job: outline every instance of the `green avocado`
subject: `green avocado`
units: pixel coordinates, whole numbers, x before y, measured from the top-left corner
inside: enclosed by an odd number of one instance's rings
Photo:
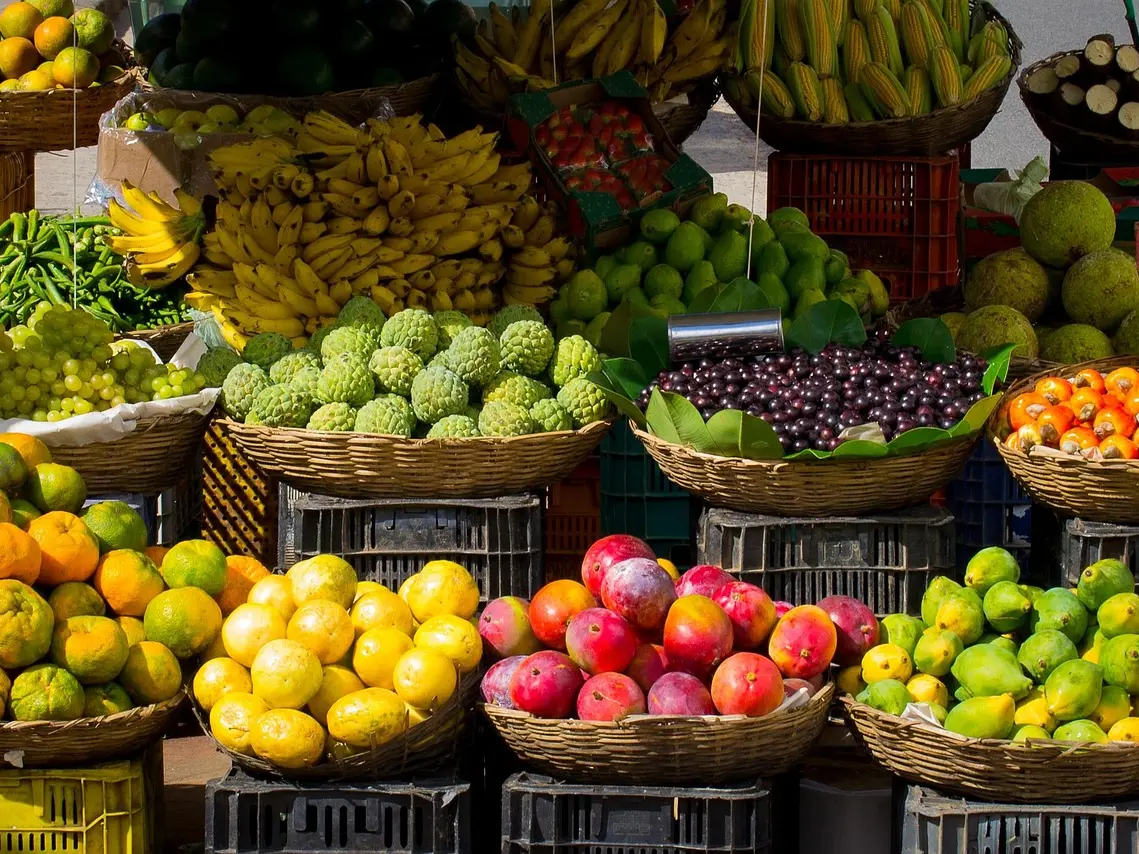
[[[166,88],[182,90],[201,90],[205,88],[195,84],[195,65],[191,63],[182,63],[177,65],[166,75],[164,84]],[[222,91],[214,88],[209,91]]]
[[[135,39],[134,50],[137,60],[145,67],[150,67],[162,50],[173,47],[181,30],[182,19],[180,13],[170,12],[155,16],[139,31]]]
[[[334,90],[335,79],[332,65],[328,57],[319,50],[309,47],[299,47],[282,57],[279,66],[279,74],[283,89],[290,95],[315,95]]]
[[[236,92],[241,89],[242,77],[240,69],[236,64],[226,58],[218,56],[207,56],[198,62],[193,71],[193,88],[200,91],[219,92]]]
[[[166,87],[166,79],[172,69],[178,65],[177,53],[174,47],[168,47],[159,52],[150,66],[148,78],[153,85],[160,87]]]

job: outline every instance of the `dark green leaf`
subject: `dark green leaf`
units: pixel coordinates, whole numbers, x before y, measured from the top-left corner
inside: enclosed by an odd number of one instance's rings
[[[725,409],[717,412],[706,422],[706,427],[716,449],[714,453],[721,456],[734,457],[741,457],[741,432],[743,412],[739,410]]]
[[[745,278],[737,278],[727,285],[720,291],[712,305],[710,312],[735,312],[751,310],[757,307],[757,303],[763,299],[757,285],[753,282]]]
[[[607,372],[593,372],[588,375],[588,379],[593,382],[602,390],[606,397],[622,414],[631,419],[640,426],[644,427],[646,423],[645,416],[630,397],[626,396],[619,383],[614,380]]]
[[[972,405],[965,415],[949,432],[954,436],[967,435],[983,429],[988,419],[999,404],[1002,395],[996,394],[984,398]]]
[[[812,448],[807,448],[782,458],[787,461],[792,461],[808,459],[821,460],[830,458],[832,454],[829,452],[820,451]]]
[[[688,314],[700,314],[712,312],[712,307],[718,296],[725,288],[724,286],[714,285],[701,289],[689,304],[688,309]]]
[[[630,326],[629,343],[630,356],[641,366],[645,377],[651,381],[668,368],[669,362],[667,324],[664,319],[654,316],[636,317]]]
[[[615,358],[605,360],[603,372],[610,380],[613,388],[622,390],[628,398],[634,399],[641,393],[651,380],[645,373],[640,364],[631,358]]]
[[[952,438],[949,432],[940,428],[930,427],[918,427],[900,434],[890,441],[887,446],[888,452],[891,456],[913,453],[928,448]]]
[[[948,364],[954,362],[956,355],[952,334],[944,322],[938,318],[915,318],[902,324],[890,339],[894,346],[912,346],[918,349],[923,359],[938,363]]]
[[[831,453],[834,458],[863,459],[879,458],[888,455],[887,446],[883,443],[864,440],[850,440],[842,443]]]
[[[630,357],[630,335],[632,323],[637,317],[652,316],[650,309],[646,306],[628,301],[623,301],[612,312],[603,329],[599,347],[600,351],[614,357]]]
[[[721,449],[722,455],[761,460],[780,459],[783,455],[782,447],[772,427],[763,420],[736,410],[722,410],[713,415],[707,422],[707,427],[713,440]]]
[[[658,390],[654,390],[647,405],[645,414],[647,427],[651,432],[662,440],[676,444],[683,444],[681,437],[672,420],[672,416],[664,399]]]
[[[982,378],[982,389],[986,395],[992,395],[997,382],[1002,382],[1006,379],[1013,352],[1017,346],[1013,344],[1006,344],[989,350],[980,357],[986,361],[987,366]]]
[[[788,347],[798,346],[813,355],[819,353],[830,343],[837,343],[847,346],[861,346],[866,340],[865,329],[856,311],[843,300],[829,299],[816,304],[793,322],[786,339]]]
[[[716,453],[716,444],[698,410],[685,398],[677,394],[654,389],[647,414],[649,427],[662,438],[667,438],[657,432],[654,423],[654,416],[667,419],[669,425],[664,428],[670,432],[667,440],[679,443],[700,452],[709,453]],[[662,402],[655,408],[653,402],[656,398]],[[657,415],[663,409],[664,416]]]

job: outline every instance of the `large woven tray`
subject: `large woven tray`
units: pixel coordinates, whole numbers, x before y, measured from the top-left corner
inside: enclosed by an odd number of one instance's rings
[[[1071,743],[1037,740],[1027,745],[1005,740],[971,739],[928,724],[909,721],[862,704],[847,696],[840,700],[854,736],[883,768],[910,781],[992,801],[1024,803],[1091,803],[1108,801],[1139,793],[1139,745],[1117,742],[1079,747]]]
[[[762,461],[713,456],[665,441],[633,425],[631,429],[670,480],[714,506],[767,515],[824,516],[862,515],[924,503],[935,493],[959,475],[981,436],[980,432],[955,439],[920,453],[864,460],[839,459],[782,461]]]
[[[1109,358],[1040,372],[1017,382],[1007,391],[1003,404],[994,411],[987,425],[986,440],[996,442],[998,452],[1013,475],[1035,501],[1051,507],[1064,515],[1117,524],[1136,524],[1139,520],[1139,461],[1090,461],[1078,456],[1030,456],[996,441],[1007,431],[1007,406],[1020,394],[1032,389],[1040,378],[1053,374],[1068,377],[1085,368],[1093,368],[1104,373],[1118,367],[1135,366],[1139,361],[1134,355]]]
[[[807,705],[791,711],[773,713],[762,718],[726,717],[639,716],[615,722],[543,719],[484,703],[483,711],[498,733],[523,762],[543,772],[574,781],[650,785],[716,785],[742,779],[782,774],[802,761],[821,732],[835,688],[830,683],[812,697]]]
[[[194,326],[192,321],[148,329],[127,331],[117,335],[115,340],[132,340],[144,342],[150,346],[164,362],[168,362],[178,350],[192,331]]]
[[[531,491],[562,481],[599,443],[609,428],[609,422],[595,422],[579,430],[534,434],[510,438],[412,439],[375,434],[330,432],[251,426],[223,418],[222,424],[245,455],[266,475],[303,490],[348,498],[420,498],[438,496],[442,487],[452,497],[492,497]]]
[[[164,702],[135,708],[113,715],[64,721],[13,721],[0,724],[0,767],[33,767],[70,766],[129,757],[140,752],[152,742],[160,738],[173,720],[186,694],[180,691],[176,696]]]

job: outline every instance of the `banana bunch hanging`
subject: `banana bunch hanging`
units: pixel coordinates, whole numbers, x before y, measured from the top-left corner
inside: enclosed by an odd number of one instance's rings
[[[126,208],[113,198],[109,203],[109,216],[113,225],[124,234],[106,238],[110,248],[126,258],[125,265],[128,280],[137,287],[151,289],[165,288],[185,276],[198,260],[201,251],[199,241],[205,222],[200,202],[180,189],[175,191],[179,207],[173,207],[153,193],[148,194],[124,180],[122,190]]]
[[[648,91],[653,102],[659,103],[690,90],[697,81],[725,68],[735,47],[735,23],[729,24],[725,0],[698,0],[691,11],[669,33],[669,23],[657,0],[571,0],[554,8],[549,0],[534,0],[525,16],[514,6],[509,17],[495,4],[490,3],[490,21],[480,21],[470,44],[455,37],[456,78],[461,89],[470,100],[485,112],[501,112],[508,98],[521,91],[542,90],[564,82],[604,76],[628,69]]]

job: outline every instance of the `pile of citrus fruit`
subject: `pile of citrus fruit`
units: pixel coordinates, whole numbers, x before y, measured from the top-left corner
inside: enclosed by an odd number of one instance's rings
[[[0,91],[38,91],[57,88],[86,88],[112,81],[124,74],[124,57],[112,47],[115,34],[113,23],[103,12],[90,8],[75,10],[71,0],[21,0],[6,6],[0,16],[0,74],[4,78],[0,85]]]
[[[261,758],[285,770],[312,766],[328,759],[342,759],[387,744],[429,717],[456,694],[462,675],[477,669],[483,645],[473,618],[479,601],[478,585],[463,567],[448,561],[430,561],[395,592],[372,581],[359,581],[351,565],[334,555],[320,555],[296,564],[284,575],[267,575],[257,580],[224,620],[218,640],[207,649],[193,681],[193,696],[208,715],[213,737],[229,750]]]
[[[114,500],[84,506],[87,498],[85,482],[75,469],[52,462],[49,449],[37,439],[23,434],[0,434],[0,713],[17,721],[58,721],[107,715],[174,698],[183,683],[180,661],[197,656],[211,646],[221,630],[224,606],[243,601],[249,588],[269,571],[250,558],[226,557],[216,546],[201,540],[184,541],[168,548],[148,546],[146,523],[129,505]]]

